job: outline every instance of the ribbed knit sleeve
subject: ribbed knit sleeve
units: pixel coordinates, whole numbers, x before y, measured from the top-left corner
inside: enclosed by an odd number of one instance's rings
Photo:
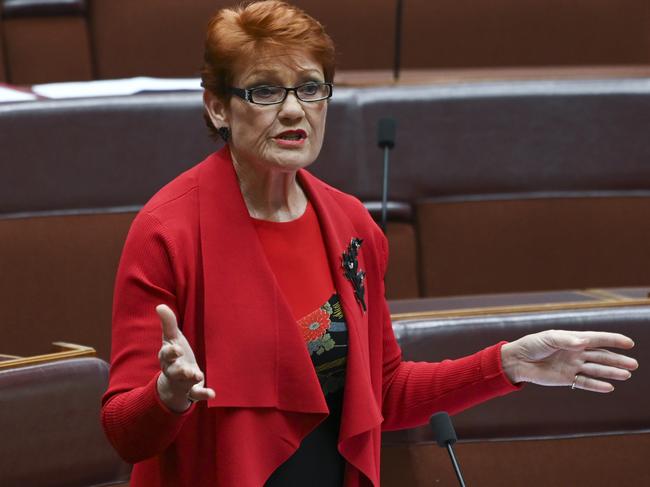
[[[178,314],[177,307],[173,244],[166,234],[164,226],[154,217],[146,213],[140,213],[136,218],[129,232],[122,255],[116,279],[113,316],[111,369],[109,387],[103,398],[101,418],[106,435],[119,454],[126,460],[134,463],[161,453],[174,439],[192,408],[182,414],[177,414],[169,410],[159,399],[156,384],[160,369],[158,353],[162,343],[160,321],[155,311],[157,304],[167,304]]]
[[[175,439],[187,416],[194,410],[194,405],[180,415],[171,411],[160,400],[157,391],[157,375],[146,385],[112,397],[102,408],[102,423],[107,436],[122,458],[129,462],[134,463],[154,456],[166,448]]]
[[[454,414],[490,399],[520,389],[521,386],[513,385],[504,373],[501,362],[501,347],[505,342],[501,342],[467,357],[439,362],[417,362],[403,361],[401,352],[394,335],[388,307],[384,299],[383,308],[383,392],[382,413],[385,418],[381,428],[386,431],[416,427],[427,423],[431,415],[442,410]],[[388,257],[387,241],[382,234],[380,240],[384,274]]]
[[[437,363],[401,361],[391,378],[391,382],[384,396],[383,407],[384,421],[382,430],[392,430],[410,428],[426,424],[432,414],[441,410],[453,414],[490,399],[517,390],[520,386],[513,385],[503,373],[500,363],[500,350],[503,343],[499,343],[472,355],[454,360],[447,360]]]

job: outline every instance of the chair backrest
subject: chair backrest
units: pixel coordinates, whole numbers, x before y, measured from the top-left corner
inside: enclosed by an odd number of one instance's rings
[[[208,21],[213,13],[221,7],[230,6],[234,3],[223,0],[193,0],[189,2],[181,2],[174,0],[93,0],[90,4],[89,19],[94,50],[96,71],[98,79],[105,79],[145,75],[164,77],[186,77],[197,76],[202,66],[203,48]]]
[[[650,61],[650,47],[647,31],[650,14],[646,0],[622,0],[615,2],[608,0],[547,0],[541,1],[495,0],[489,2],[476,2],[469,0],[412,0],[403,2],[403,67],[410,68],[504,66],[529,66],[645,64]]]
[[[496,295],[493,299],[502,305],[498,310],[480,309],[490,301],[488,297],[469,297],[455,304],[466,309],[454,312],[438,311],[418,318],[416,314],[395,319],[393,326],[402,349],[405,360],[439,361],[444,359],[461,357],[503,340],[511,341],[527,334],[549,329],[616,331],[630,336],[637,345],[630,353],[642,364],[650,361],[650,300],[646,298],[631,300],[622,294],[608,293],[619,298],[603,301],[596,292],[592,298],[579,292]],[[496,399],[458,414],[454,421],[459,437],[468,440],[478,440],[540,438],[548,435],[563,436],[650,431],[650,390],[645,386],[650,380],[650,370],[641,366],[629,382],[616,383],[615,393],[604,395],[573,391],[568,387],[551,388],[527,386],[517,393]],[[427,427],[390,436],[396,442],[425,442],[433,440]],[[503,306],[504,299],[514,303],[527,301],[534,304],[523,308]],[[439,298],[427,300],[432,307],[439,300],[448,305],[454,302]],[[561,298],[577,301],[561,303]],[[479,305],[472,309],[472,302]]]
[[[93,80],[93,64],[86,13],[87,0],[50,0],[46,1],[34,0],[0,0],[0,14],[4,20],[3,33],[9,81],[14,84],[21,85],[74,80]]]
[[[428,313],[395,315],[394,328],[406,360],[436,361],[463,356],[502,340],[513,340],[526,334],[548,329],[597,330],[618,331],[635,339],[636,346],[630,353],[642,364],[629,382],[615,383],[616,391],[605,395],[562,387],[555,388],[526,385],[521,391],[489,401],[458,414],[453,419],[459,440],[455,448],[467,484],[494,487],[505,485],[523,485],[534,487],[568,485],[598,487],[617,485],[650,485],[650,475],[646,460],[650,449],[650,392],[647,387],[650,372],[642,366],[650,360],[650,303],[646,289],[628,290],[596,290],[588,292],[561,292],[426,299],[416,304],[421,309],[431,309]],[[382,452],[382,485],[389,487],[409,486],[454,485],[456,481],[446,451],[437,447],[428,425],[414,429],[384,434]],[[393,310],[406,311],[413,308],[415,303],[394,303]]]
[[[0,479],[3,487],[86,487],[121,483],[129,478],[129,466],[120,459],[105,437],[100,424],[100,399],[107,386],[109,365],[102,360],[94,358],[80,358],[59,361],[0,371],[0,429],[2,436],[0,443]]]

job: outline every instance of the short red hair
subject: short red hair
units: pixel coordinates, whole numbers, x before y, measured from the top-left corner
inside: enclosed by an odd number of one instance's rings
[[[229,99],[229,88],[232,84],[236,62],[253,58],[260,53],[278,51],[300,51],[305,52],[322,65],[325,81],[330,82],[334,79],[335,63],[335,52],[333,42],[320,23],[299,8],[279,0],[263,0],[220,10],[210,19],[206,37],[202,75],[202,86],[224,101]],[[212,124],[208,120],[208,125],[214,131]]]

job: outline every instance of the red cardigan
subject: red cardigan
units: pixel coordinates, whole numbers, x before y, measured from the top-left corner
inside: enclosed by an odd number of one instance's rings
[[[117,274],[113,314],[112,363],[109,387],[103,399],[102,422],[108,438],[123,458],[134,463],[131,486],[186,486],[261,487],[272,472],[296,450],[302,438],[327,416],[328,409],[307,350],[286,301],[267,262],[243,200],[227,148],[214,154],[161,189],[138,214],[129,232]],[[516,389],[506,378],[500,364],[500,343],[466,358],[438,363],[403,362],[393,332],[384,294],[383,278],[387,261],[387,241],[359,201],[331,187],[301,169],[298,178],[318,216],[335,285],[341,299],[349,334],[349,345],[344,400],[338,449],[347,461],[345,487],[379,485],[381,431],[413,427],[427,422],[430,415],[442,409],[452,413]],[[158,398],[155,385],[159,370],[157,354],[161,344],[161,328],[154,307],[163,302],[173,309],[217,398],[195,405],[181,415],[169,411]],[[366,272],[365,291],[366,312],[355,299],[353,287],[343,274],[341,259],[353,237],[364,239],[358,256],[359,268]]]

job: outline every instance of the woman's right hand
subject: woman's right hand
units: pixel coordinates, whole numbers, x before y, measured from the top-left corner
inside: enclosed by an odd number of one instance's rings
[[[188,409],[194,401],[206,400],[216,397],[213,389],[204,387],[204,375],[197,363],[189,343],[178,327],[175,314],[167,305],[161,304],[156,307],[156,311],[160,318],[162,327],[162,345],[158,355],[162,372],[159,376],[157,383],[157,390],[160,398],[165,405],[174,412],[181,413]]]

